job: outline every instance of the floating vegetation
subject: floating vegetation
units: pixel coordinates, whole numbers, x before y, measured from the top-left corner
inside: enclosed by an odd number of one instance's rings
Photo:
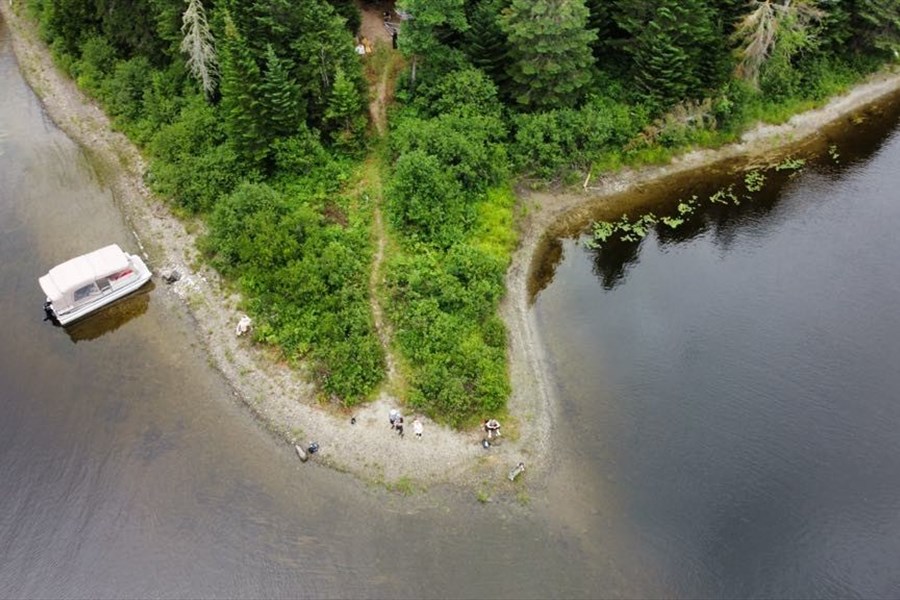
[[[739,202],[736,196],[733,192],[733,185],[731,185],[727,188],[721,188],[711,196],[708,198],[710,202],[720,204],[727,204],[731,203],[738,204]]]
[[[653,213],[647,213],[635,221],[631,221],[626,213],[621,219],[613,223],[605,221],[597,221],[592,224],[592,238],[583,243],[588,247],[594,249],[600,248],[602,244],[606,242],[615,234],[619,234],[619,240],[626,242],[634,242],[643,239],[649,231],[659,220]]]
[[[689,200],[680,200],[676,207],[677,215],[658,217],[652,213],[648,213],[633,221],[625,214],[617,221],[596,221],[591,224],[591,237],[582,243],[589,249],[599,249],[616,235],[623,242],[638,242],[647,236],[652,227],[661,223],[673,231],[684,224],[697,209],[700,203],[697,195],[693,195]],[[748,192],[753,193],[761,191],[767,179],[765,168],[754,168],[744,174],[744,183]],[[721,188],[707,198],[710,203],[715,204],[739,206],[741,201],[734,191],[735,185],[733,184],[725,188]],[[794,171],[793,176],[805,166],[806,159],[789,157],[773,167],[775,171]],[[831,145],[828,152],[833,160],[837,161],[839,156],[836,146]],[[752,197],[745,194],[745,198]]]
[[[675,217],[663,217],[660,221],[674,230],[679,226],[684,223],[684,219],[679,218]]]
[[[835,144],[829,145],[828,153],[831,159],[838,164],[840,155]]]
[[[593,233],[593,241],[600,243],[604,243],[612,236],[615,231],[615,225],[605,221],[600,221],[598,222],[594,222],[592,227]]]
[[[758,169],[754,169],[746,174],[744,178],[745,186],[749,192],[758,192],[763,188],[766,178],[765,174]]]
[[[800,170],[804,167],[806,162],[805,159],[799,158],[792,158],[788,157],[780,163],[775,166],[775,170],[780,172],[781,171],[789,170],[794,171]]]
[[[677,209],[680,215],[689,215],[693,213],[697,205],[697,198],[699,198],[695,195],[686,202],[679,202]]]

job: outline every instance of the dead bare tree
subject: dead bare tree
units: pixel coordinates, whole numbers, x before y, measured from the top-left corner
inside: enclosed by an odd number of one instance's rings
[[[182,32],[184,36],[179,49],[187,55],[187,66],[191,73],[199,80],[206,95],[211,96],[216,87],[218,71],[218,65],[213,37],[209,27],[201,0],[186,0],[187,6],[183,16]]]
[[[737,76],[751,83],[754,87],[758,86],[758,81],[760,70],[772,53],[781,37],[788,32],[809,40],[811,24],[820,20],[827,14],[815,5],[815,0],[751,0],[748,7],[752,10],[736,24],[734,38],[738,41],[740,61],[736,70]]]

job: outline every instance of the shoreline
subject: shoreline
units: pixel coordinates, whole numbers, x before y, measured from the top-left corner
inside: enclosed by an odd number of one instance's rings
[[[507,410],[518,419],[518,439],[508,439],[486,451],[480,446],[481,430],[457,432],[423,417],[424,435],[420,441],[409,434],[402,440],[388,428],[388,410],[400,404],[384,391],[369,404],[347,410],[318,403],[313,386],[303,379],[303,368],[291,368],[280,361],[276,352],[235,336],[234,328],[242,313],[237,309],[240,300],[211,269],[202,265],[196,246],[200,222],[184,223],[143,184],[147,163],[137,148],[123,134],[113,131],[110,119],[53,64],[48,47],[38,38],[35,25],[1,1],[0,10],[21,71],[52,121],[89,155],[104,184],[109,188],[156,275],[175,268],[183,277],[173,285],[159,283],[156,293],[171,296],[184,306],[212,363],[259,422],[277,438],[289,444],[317,441],[321,448],[313,461],[391,489],[420,488],[440,483],[484,487],[487,479],[494,494],[513,496],[522,484],[506,482],[506,471],[522,460],[528,467],[527,487],[540,485],[552,457],[551,436],[557,403],[531,306],[528,284],[536,253],[546,235],[562,222],[575,222],[611,196],[663,178],[739,158],[742,162],[786,152],[813,137],[823,127],[900,89],[900,73],[883,73],[814,111],[797,115],[781,126],[760,125],[742,135],[741,141],[718,149],[691,151],[664,166],[622,171],[607,177],[589,191],[536,192],[519,194],[519,206],[528,210],[519,220],[520,240],[506,274],[506,293],[499,310],[508,331],[508,361],[512,391]]]

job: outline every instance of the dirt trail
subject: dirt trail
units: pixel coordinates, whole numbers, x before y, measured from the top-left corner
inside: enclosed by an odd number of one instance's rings
[[[374,74],[370,70],[370,85],[373,78],[374,84],[370,94],[369,114],[378,139],[366,161],[365,172],[365,179],[371,194],[373,216],[372,235],[375,247],[369,283],[370,302],[375,328],[384,351],[386,363],[386,390],[396,390],[398,386],[397,378],[398,374],[397,361],[392,349],[392,332],[389,324],[385,318],[379,292],[383,279],[383,264],[387,239],[382,210],[384,198],[379,156],[383,155],[387,125],[387,108],[393,98],[392,93],[396,76],[403,64],[403,59],[399,52],[392,50],[389,41],[380,38],[374,45],[375,55],[366,58],[376,65]],[[372,13],[377,11],[367,10],[363,12],[364,23],[373,21],[376,17]]]

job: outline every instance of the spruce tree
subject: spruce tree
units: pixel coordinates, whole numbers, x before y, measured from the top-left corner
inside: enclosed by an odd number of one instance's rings
[[[506,73],[506,37],[500,27],[498,17],[508,0],[488,0],[474,4],[467,16],[469,28],[466,32],[464,49],[472,63],[486,73],[498,87],[503,88],[508,80]]]
[[[255,165],[262,161],[266,154],[267,141],[258,119],[260,107],[257,99],[260,93],[261,73],[251,50],[237,29],[228,12],[224,16],[224,33],[221,56],[221,105],[224,113],[226,130],[233,145],[243,159]]]
[[[613,68],[619,63],[618,49],[624,40],[628,38],[628,34],[620,28],[613,17],[614,13],[614,4],[608,0],[586,0],[586,5],[589,11],[588,27],[597,31],[597,37],[592,46],[594,55],[598,62]]]
[[[891,54],[896,59],[900,59],[900,0],[857,0],[857,16],[860,26],[857,30],[865,44],[871,47]]]
[[[288,137],[296,133],[306,118],[300,100],[300,88],[290,74],[292,64],[287,60],[279,57],[272,46],[267,45],[265,57],[265,69],[259,89],[259,104],[258,117],[262,130],[269,141],[279,137]]]
[[[411,68],[410,82],[415,85],[419,70],[422,65],[433,67],[445,66],[459,63],[463,51],[447,44],[447,41],[464,33],[468,28],[464,0],[401,0],[399,7],[413,17],[404,23],[402,33],[399,37],[400,50],[410,58]]]
[[[359,89],[346,75],[343,70],[339,68],[336,73],[328,106],[325,115],[325,122],[328,127],[333,138],[343,144],[349,144],[360,131],[365,120],[361,115],[362,99]]]
[[[576,105],[582,98],[590,81],[593,62],[591,46],[596,37],[596,32],[587,28],[588,12],[583,0],[514,0],[501,16],[500,25],[507,36],[510,62],[507,69],[512,96],[519,105],[528,109],[550,109]]]
[[[644,98],[657,108],[663,108],[688,98],[702,96],[722,83],[727,75],[729,60],[722,29],[722,22],[704,0],[660,0],[651,3],[646,0],[620,0],[616,17],[620,26],[630,34],[631,39],[622,47],[630,59],[631,76]]]

